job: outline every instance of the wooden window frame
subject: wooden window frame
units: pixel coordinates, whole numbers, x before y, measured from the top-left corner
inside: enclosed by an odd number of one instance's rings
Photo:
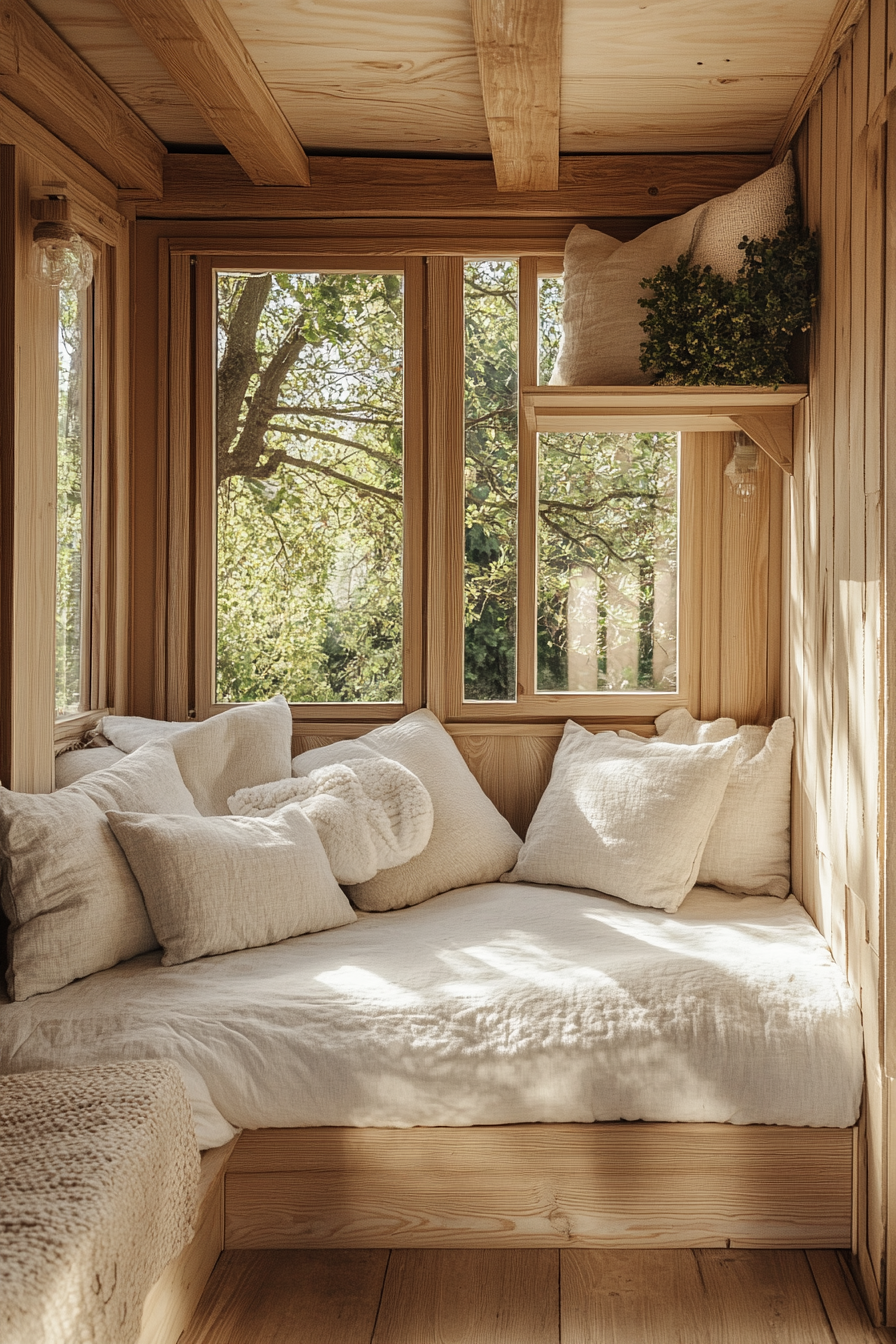
[[[84,413],[88,424],[82,468],[83,525],[82,548],[81,687],[79,710],[54,716],[54,745],[57,753],[78,741],[122,697],[125,681],[126,642],[123,637],[127,584],[126,542],[127,538],[126,469],[123,460],[127,439],[122,407],[117,403],[122,394],[121,365],[125,358],[127,333],[120,302],[119,247],[83,232],[94,253],[94,279],[90,291],[85,349]]]
[[[469,701],[464,698],[464,368],[464,257],[428,257],[428,306],[443,316],[440,324],[429,323],[428,359],[431,376],[428,390],[430,475],[429,528],[430,539],[428,677],[429,704],[443,721],[456,723],[532,721],[573,717],[590,721],[651,721],[666,709],[693,705],[692,680],[700,649],[699,604],[684,599],[685,584],[694,581],[693,541],[701,529],[693,506],[700,494],[694,475],[700,473],[700,453],[693,435],[683,435],[679,466],[678,685],[676,692],[541,692],[537,690],[537,437],[520,413],[518,427],[517,628],[517,693],[514,701]],[[538,382],[538,275],[561,273],[557,259],[514,254],[519,263],[519,386],[530,386]]]
[[[0,147],[0,263],[4,298],[0,335],[0,381],[3,387],[0,427],[0,780],[15,791],[46,792],[54,787],[54,754],[78,741],[110,707],[125,709],[128,665],[129,415],[129,222],[119,213],[117,188],[19,110],[3,102],[4,142]],[[34,220],[30,206],[50,192],[65,193],[72,226],[92,246],[98,267],[95,291],[92,475],[86,512],[81,699],[84,709],[57,719],[55,709],[56,490],[58,463],[58,307],[52,292],[36,286],[29,277]]]
[[[161,355],[163,405],[159,423],[167,427],[167,442],[160,454],[158,531],[165,534],[157,551],[156,701],[165,717],[203,719],[234,707],[215,700],[216,629],[215,463],[215,410],[214,377],[216,340],[215,275],[218,270],[261,272],[273,269],[268,249],[242,247],[239,241],[197,255],[162,240],[160,258],[160,298],[165,319],[160,325],[160,338],[170,337]],[[397,273],[403,275],[405,331],[403,383],[404,398],[403,531],[403,699],[397,702],[293,703],[293,718],[302,722],[334,724],[393,722],[424,704],[424,647],[423,624],[424,540],[423,366],[424,326],[423,262],[419,257],[301,251],[293,244],[292,251],[276,251],[276,270]]]
[[[334,249],[263,239],[178,237],[159,236],[159,421],[162,432],[157,462],[155,675],[153,713],[161,718],[207,717],[230,707],[214,703],[214,331],[213,276],[215,269],[403,269],[406,278],[405,583],[404,699],[402,703],[293,704],[297,732],[314,739],[358,734],[425,704],[456,732],[522,732],[527,724],[559,725],[570,716],[594,726],[650,728],[659,712],[682,705],[696,716],[716,716],[720,705],[742,704],[744,721],[770,721],[778,702],[779,582],[780,502],[777,470],[761,456],[757,506],[736,518],[737,507],[726,491],[722,470],[731,452],[732,434],[682,433],[679,482],[679,561],[678,688],[676,692],[554,693],[535,691],[536,440],[520,416],[520,522],[518,574],[518,646],[533,648],[532,667],[520,664],[516,702],[470,702],[463,699],[463,625],[464,577],[463,270],[465,256],[519,258],[521,273],[521,384],[537,381],[537,276],[560,271],[560,257],[500,247],[434,254],[375,254],[360,247]],[[749,610],[743,611],[744,574],[750,574]]]

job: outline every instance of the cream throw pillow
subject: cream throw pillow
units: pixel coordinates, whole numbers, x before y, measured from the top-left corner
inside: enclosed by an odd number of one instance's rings
[[[157,947],[137,881],[103,814],[111,807],[200,816],[181,778],[169,743],[150,743],[110,767],[50,795],[22,794],[0,789],[0,853],[3,859],[2,905],[10,923],[7,983],[11,998],[19,1000],[57,989],[75,980]]]
[[[432,799],[433,815],[431,837],[423,851],[405,863],[381,872],[369,881],[348,887],[353,903],[365,911],[383,911],[413,905],[453,888],[496,880],[514,864],[521,843],[514,830],[482,791],[450,737],[434,714],[424,708],[404,717],[398,723],[379,728],[360,738],[310,750],[293,758],[293,775],[306,776],[320,767],[382,757],[399,762],[422,782]]]
[[[333,877],[317,833],[299,805],[292,804],[268,818],[156,816],[110,811],[107,818],[140,884],[155,934],[164,950],[162,965],[173,965],[203,957],[278,942],[291,937],[354,922],[356,915]]]
[[[790,154],[780,164],[740,188],[649,229],[625,245],[583,225],[575,225],[567,241],[564,264],[563,336],[551,383],[574,385],[641,385],[651,383],[653,376],[640,370],[641,345],[646,338],[641,325],[645,312],[637,301],[647,295],[640,282],[654,275],[662,265],[675,265],[681,253],[691,253],[693,265],[710,266],[732,280],[745,258],[737,246],[745,234],[752,238],[776,235],[786,222],[786,208],[794,201],[795,181]]]
[[[657,907],[674,913],[696,881],[703,849],[723,798],[737,748],[735,740],[695,746],[673,745],[655,741],[623,739],[612,732],[593,734],[569,720],[555,758],[551,778],[530,825],[515,868],[506,880],[591,888],[641,906]]]
[[[683,708],[667,712],[656,720],[658,737],[653,742],[693,742],[717,740],[735,735],[738,750],[726,792],[703,854],[698,879],[701,885],[713,885],[728,891],[753,895],[767,894],[783,898],[790,893],[790,835],[791,761],[794,738],[794,722],[789,716],[777,720],[771,728],[747,725],[737,729],[734,719],[720,719],[713,722],[697,721]]]
[[[237,707],[198,723],[182,724],[130,717],[105,716],[102,733],[118,748],[130,752],[143,742],[163,737],[170,741],[183,779],[202,816],[229,815],[227,799],[239,790],[289,777],[292,745],[292,718],[288,703],[282,695],[265,702]]]
[[[79,749],[67,751],[55,758],[55,789],[59,790],[94,772],[108,768],[124,758],[125,753],[112,746]]]

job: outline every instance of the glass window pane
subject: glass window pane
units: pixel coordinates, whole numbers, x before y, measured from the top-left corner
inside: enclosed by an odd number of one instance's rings
[[[403,382],[403,277],[398,274],[275,273],[218,275],[217,432],[217,700],[254,701],[280,692],[293,702],[385,702],[402,700]]]
[[[58,346],[56,637],[55,707],[57,715],[78,712],[82,699],[82,584],[84,527],[83,502],[85,412],[85,331],[89,293],[61,290],[59,296]]]
[[[636,691],[673,691],[677,689],[678,563],[678,435],[674,433],[543,434],[539,440],[538,611],[538,690],[555,692]]]
[[[471,701],[514,700],[516,680],[516,584],[518,388],[518,262],[479,260],[466,262],[464,276],[465,333],[465,597],[464,696]]]
[[[563,288],[563,275],[540,276],[538,289],[539,339],[539,361],[538,383],[543,384],[549,383],[556,359],[559,352],[562,330]]]

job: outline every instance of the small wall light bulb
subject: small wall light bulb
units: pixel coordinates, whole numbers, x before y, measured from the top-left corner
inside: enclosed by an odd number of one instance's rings
[[[733,455],[725,468],[724,473],[733,492],[738,498],[748,498],[753,496],[756,488],[758,465],[758,449],[755,443],[742,432],[738,432],[735,436]]]

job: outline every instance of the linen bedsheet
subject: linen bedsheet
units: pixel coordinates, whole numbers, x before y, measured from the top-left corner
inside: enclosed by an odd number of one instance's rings
[[[356,924],[164,969],[152,952],[48,994],[0,1007],[0,1072],[13,1072],[144,1058],[171,1058],[184,1069],[201,1147],[215,1146],[230,1135],[213,1108],[233,1126],[469,1126],[518,1122],[683,1121],[847,1127],[857,1120],[862,1084],[862,1039],[859,1006],[821,936],[795,898],[739,897],[697,887],[675,915],[630,905],[614,898],[567,889],[493,883],[449,892],[410,909],[361,917]]]

